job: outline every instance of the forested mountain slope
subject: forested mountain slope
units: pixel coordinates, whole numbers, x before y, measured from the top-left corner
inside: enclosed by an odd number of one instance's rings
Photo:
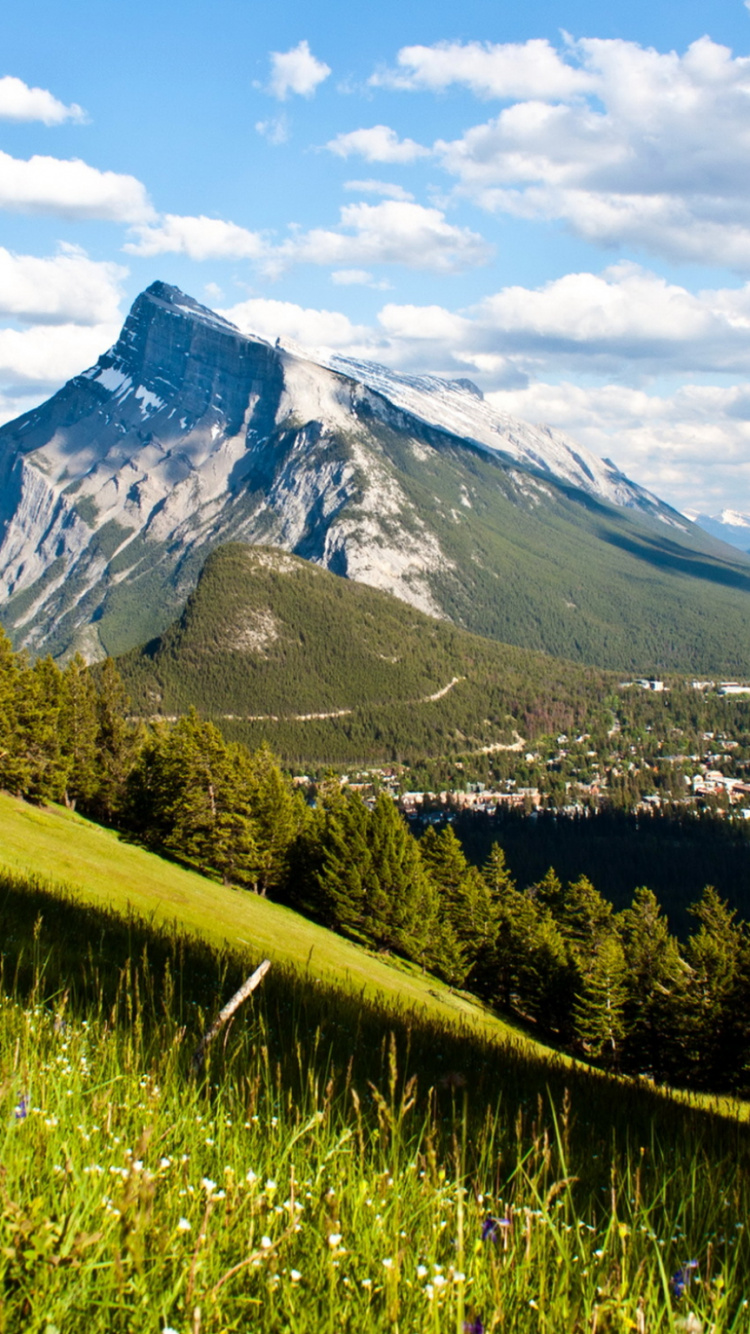
[[[194,706],[217,722],[226,734],[254,745],[266,738],[286,759],[306,763],[423,757],[519,743],[519,737],[578,726],[596,711],[615,678],[605,672],[481,638],[425,614],[380,591],[341,578],[303,560],[277,550],[234,543],[218,549],[209,558],[181,617],[159,638],[117,660],[135,711],[145,716],[180,714]]]

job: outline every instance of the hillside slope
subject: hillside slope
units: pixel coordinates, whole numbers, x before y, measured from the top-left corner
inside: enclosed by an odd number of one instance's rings
[[[146,716],[180,714],[195,705],[203,715],[213,717],[227,734],[255,745],[265,738],[288,762],[390,761],[408,754],[412,759],[517,744],[519,736],[580,725],[615,679],[600,671],[483,639],[429,616],[380,591],[341,578],[303,560],[271,548],[233,544],[217,549],[209,558],[181,617],[159,638],[117,660],[135,711]]]
[[[408,964],[377,956],[269,899],[221,885],[117,838],[116,834],[59,807],[36,807],[0,792],[0,868],[43,878],[71,887],[79,901],[126,915],[130,911],[154,924],[190,934],[241,953],[246,946],[249,961],[267,957],[334,986],[340,986],[399,1010],[419,1008],[427,1020],[476,1023],[490,1036],[507,1037],[515,1030],[469,997],[453,992],[443,983]]]
[[[739,673],[750,656],[750,559],[711,538],[604,462],[557,434],[495,414],[470,383],[398,376],[375,366],[343,361],[330,364],[246,334],[172,287],[157,282],[137,299],[115,346],[39,408],[0,429],[0,592],[3,620],[18,645],[59,654],[79,647],[90,659],[124,651],[163,631],[184,603],[210,550],[232,539],[277,546],[482,635],[620,670]]]

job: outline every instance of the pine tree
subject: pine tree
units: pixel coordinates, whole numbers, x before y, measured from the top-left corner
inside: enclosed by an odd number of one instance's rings
[[[256,890],[263,895],[274,894],[288,877],[290,849],[305,820],[306,810],[304,801],[300,794],[293,792],[284,777],[269,746],[265,743],[249,757],[242,766],[253,815],[258,861]]]
[[[492,948],[497,933],[498,917],[497,902],[483,877],[467,860],[460,842],[451,826],[447,825],[439,832],[432,827],[426,831],[419,845],[423,863],[438,891],[440,916],[445,919],[462,950],[469,975],[480,957]]]
[[[691,911],[699,923],[698,929],[689,937],[684,952],[687,974],[681,991],[675,998],[675,1024],[681,1064],[676,1073],[704,1088],[735,1088],[744,1086],[748,1050],[747,1023],[745,1009],[748,987],[747,973],[748,939],[746,928],[737,923],[735,914],[719,896],[713,886],[707,886],[698,904]]]
[[[653,892],[645,887],[635,890],[632,906],[616,916],[615,925],[623,945],[627,972],[627,997],[624,1014],[627,1037],[626,1054],[628,1067],[662,1078],[669,1071],[673,1044],[673,1011],[685,974],[677,943],[669,932],[668,923]]]
[[[143,740],[138,730],[128,720],[129,700],[119,673],[111,658],[107,658],[97,670],[97,790],[91,801],[90,811],[110,825],[123,802],[127,780]]]
[[[595,1058],[603,1056],[609,1066],[616,1066],[625,1034],[625,1008],[628,996],[626,960],[621,943],[613,932],[599,938],[590,956],[580,991],[573,1008],[573,1031],[584,1052]]]
[[[80,654],[76,654],[64,669],[62,699],[59,721],[61,745],[67,760],[64,797],[66,805],[74,809],[79,802],[84,809],[88,808],[98,789],[99,781],[97,737],[99,728],[96,690],[90,671]]]

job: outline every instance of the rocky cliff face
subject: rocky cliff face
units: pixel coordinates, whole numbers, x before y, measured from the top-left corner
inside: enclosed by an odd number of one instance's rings
[[[470,383],[401,377],[378,367],[339,359],[324,365],[286,348],[247,335],[176,289],[157,282],[136,300],[115,346],[41,407],[0,429],[0,603],[15,640],[35,651],[82,649],[89,657],[122,650],[162,630],[191,587],[208,550],[229,538],[281,546],[347,576],[388,590],[418,607],[483,629],[480,611],[472,622],[472,562],[484,563],[471,538],[472,523],[502,525],[497,506],[533,513],[610,504],[666,525],[681,525],[680,517],[603,462],[556,434],[494,414]]]

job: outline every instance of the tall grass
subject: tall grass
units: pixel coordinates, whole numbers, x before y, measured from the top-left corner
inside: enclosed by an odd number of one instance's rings
[[[419,1015],[364,1008],[356,995],[317,984],[313,976],[272,969],[259,993],[210,1049],[203,1074],[193,1074],[190,1061],[200,1036],[247,966],[247,960],[167,937],[141,921],[123,922],[67,903],[65,931],[19,910],[4,940],[0,1040],[0,1332],[54,1334],[175,1330],[182,1334],[239,1331],[441,1331],[586,1332],[748,1329],[750,1133],[744,1124],[675,1103],[656,1092],[536,1058],[519,1044],[498,1045],[422,1021]],[[669,1279],[692,1260],[682,1296]],[[41,890],[27,900],[37,913]]]

